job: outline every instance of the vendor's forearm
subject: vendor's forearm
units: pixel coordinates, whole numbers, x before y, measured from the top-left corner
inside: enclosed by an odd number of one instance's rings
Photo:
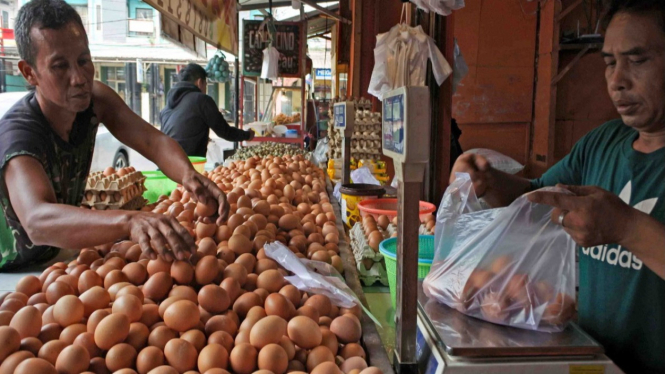
[[[112,242],[129,237],[129,218],[137,212],[131,212],[119,210],[111,211],[93,211],[62,204],[41,204],[27,216],[24,226],[31,241],[37,245],[45,245],[70,249],[80,249]]]
[[[194,170],[193,167],[186,154],[177,142],[168,136],[159,134],[161,135],[153,140],[150,149],[153,151],[149,158],[154,162],[165,175],[174,181],[181,183],[187,172]]]
[[[490,172],[490,180],[487,182],[489,187],[483,197],[488,204],[493,207],[501,207],[509,205],[520,196],[531,191],[531,185],[528,179],[513,175],[493,169]]]
[[[650,269],[660,277],[665,280],[665,226],[652,217],[633,208],[633,216],[627,221],[629,226],[626,231],[625,237],[619,244],[628,249],[641,260]]]

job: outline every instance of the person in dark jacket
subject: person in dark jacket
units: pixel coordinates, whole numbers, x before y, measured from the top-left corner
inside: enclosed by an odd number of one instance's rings
[[[207,95],[207,72],[198,64],[190,63],[179,72],[179,81],[168,93],[166,107],[160,112],[161,131],[178,142],[188,156],[195,156],[206,157],[209,130],[212,129],[219,137],[234,142],[252,140],[255,133],[251,130],[246,131],[230,126],[223,117],[213,99]]]

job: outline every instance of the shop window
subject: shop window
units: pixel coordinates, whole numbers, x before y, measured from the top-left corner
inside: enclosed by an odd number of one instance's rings
[[[2,28],[9,28],[9,15],[7,11],[2,11]]]
[[[152,20],[153,18],[153,10],[149,8],[136,8],[136,17],[134,17],[138,20]]]
[[[102,70],[104,70],[106,75],[103,81],[109,86],[116,91],[123,100],[125,99],[125,90],[126,86],[125,75],[125,67],[106,67]]]

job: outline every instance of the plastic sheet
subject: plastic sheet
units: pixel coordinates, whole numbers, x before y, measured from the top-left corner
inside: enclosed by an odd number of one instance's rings
[[[480,155],[486,158],[492,167],[498,170],[511,174],[515,174],[519,172],[524,169],[524,165],[521,164],[512,158],[501,153],[493,150],[481,148],[472,149],[464,153],[470,153]]]
[[[483,210],[473,190],[473,186],[468,174],[458,173],[455,182],[446,190],[438,213],[435,234],[436,255],[430,272],[423,282],[425,295],[468,315],[491,322],[530,330],[552,332],[562,331],[575,313],[575,243],[562,227],[551,221],[552,207],[529,202],[527,195],[523,195],[506,208]],[[548,188],[546,190],[571,193],[562,189]]]
[[[350,172],[350,177],[354,184],[359,184],[382,185],[374,176],[368,167],[364,166]]]
[[[322,262],[303,259],[298,258],[289,248],[278,242],[274,242],[265,245],[264,249],[266,256],[274,260],[280,265],[294,275],[284,277],[287,281],[300,290],[308,293],[324,295],[328,297],[332,303],[339,307],[350,308],[358,304],[370,318],[376,323],[380,325],[378,321],[364,306],[353,291],[346,285],[340,273],[329,264]]]

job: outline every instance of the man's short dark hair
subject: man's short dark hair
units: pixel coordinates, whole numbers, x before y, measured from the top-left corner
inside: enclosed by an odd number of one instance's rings
[[[179,81],[184,82],[188,82],[193,83],[200,79],[207,79],[207,74],[204,68],[197,64],[193,63],[189,63],[187,66],[180,70],[179,77]]]
[[[665,0],[609,0],[606,4],[606,9],[603,23],[606,29],[613,18],[619,13],[644,14],[655,16],[659,23],[664,33],[665,31]]]
[[[73,7],[62,0],[31,0],[19,9],[14,28],[16,42],[20,57],[34,67],[35,67],[37,52],[30,35],[33,28],[37,27],[41,29],[51,29],[58,30],[64,27],[71,22],[76,22],[84,31],[84,27],[80,16]]]

